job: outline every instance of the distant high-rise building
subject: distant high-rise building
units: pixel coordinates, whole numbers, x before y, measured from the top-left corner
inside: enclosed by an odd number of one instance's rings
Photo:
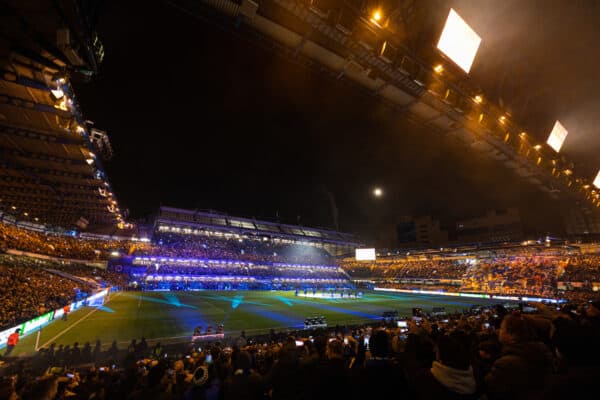
[[[431,216],[423,216],[419,217],[403,217],[397,225],[397,235],[400,246],[436,246],[446,244],[448,241],[448,232],[440,228],[440,223],[438,220],[434,220]]]
[[[513,208],[502,210],[491,210],[486,212],[483,216],[464,220],[456,222],[457,241],[464,243],[473,242],[504,242],[521,240],[524,236],[520,214],[518,210]]]

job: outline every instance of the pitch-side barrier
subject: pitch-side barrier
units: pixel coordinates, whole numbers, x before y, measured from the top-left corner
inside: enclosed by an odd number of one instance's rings
[[[22,338],[55,320],[63,316],[64,312],[64,308],[61,308],[41,315],[30,320],[0,332],[0,349],[6,346],[9,335],[17,329],[20,329],[20,338]],[[109,292],[109,289],[105,289],[84,299],[69,304],[70,312],[74,311],[85,306],[95,306],[104,304],[104,299]]]
[[[523,296],[513,296],[499,295],[480,293],[455,292],[435,291],[431,290],[409,289],[400,289],[376,287],[372,290],[378,291],[395,292],[401,293],[422,294],[446,296],[491,299],[531,302],[547,302],[557,304],[567,302],[563,299],[546,298]]]

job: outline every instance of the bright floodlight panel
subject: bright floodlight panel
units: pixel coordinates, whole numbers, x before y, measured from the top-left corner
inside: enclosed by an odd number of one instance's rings
[[[355,249],[355,257],[357,261],[374,261],[376,258],[375,248],[367,248],[365,249]]]
[[[481,42],[481,39],[476,32],[451,8],[439,41],[436,47],[467,73],[469,72]]]
[[[560,150],[568,134],[568,132],[562,124],[557,120],[553,128],[552,132],[551,132],[547,141],[547,144],[552,148],[558,153]]]
[[[599,171],[594,181],[594,183],[593,183],[596,188],[600,189],[600,171]]]

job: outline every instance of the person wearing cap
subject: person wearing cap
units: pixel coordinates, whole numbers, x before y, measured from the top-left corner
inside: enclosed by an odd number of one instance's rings
[[[7,348],[4,357],[8,357],[10,355],[14,348],[17,344],[19,340],[19,336],[20,330],[18,327],[13,333],[9,335],[7,342]]]

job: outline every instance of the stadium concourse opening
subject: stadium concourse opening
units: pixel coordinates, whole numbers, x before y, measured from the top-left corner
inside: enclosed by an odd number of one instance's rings
[[[597,7],[537,6],[532,14],[552,16],[533,25],[525,17],[497,25],[504,36],[494,36],[493,17],[470,4],[449,1],[175,0],[138,5],[112,1],[103,15],[95,1],[0,1],[0,399],[380,399],[397,393],[419,399],[556,399],[590,397],[600,372],[600,243],[600,172],[592,182],[596,165],[569,147],[586,124],[576,122],[576,97],[595,105],[598,93],[594,54],[577,57],[589,35],[597,43]],[[582,43],[565,51],[556,40],[545,40],[573,58],[566,75],[559,59],[514,77],[507,73],[486,77],[482,69],[494,70],[490,49],[513,35],[512,24],[541,30],[570,32]],[[527,232],[515,203],[519,202],[540,225]],[[540,110],[540,93],[565,101]],[[530,55],[531,50],[510,42],[511,54]],[[216,206],[252,218],[199,209]],[[116,157],[108,134],[98,126],[114,131]],[[557,218],[558,208],[565,223],[542,225]],[[504,16],[500,4],[489,12]],[[565,81],[577,96],[560,87]]]

